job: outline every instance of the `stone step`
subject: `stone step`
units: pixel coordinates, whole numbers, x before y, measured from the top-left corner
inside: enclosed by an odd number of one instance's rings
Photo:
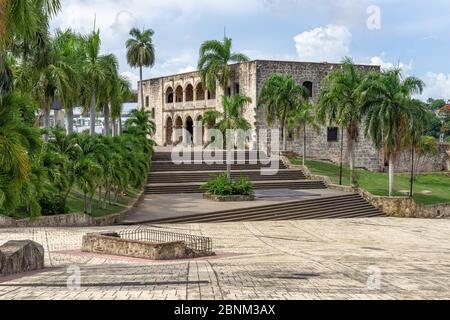
[[[326,189],[325,184],[321,181],[300,180],[288,181],[279,180],[275,181],[260,181],[254,182],[254,188],[259,190],[264,189],[292,189],[296,190],[303,189]],[[202,188],[203,183],[160,183],[156,184],[148,184],[145,188],[145,194],[166,194],[189,193],[203,193],[204,191]]]
[[[151,184],[156,183],[174,183],[197,182],[204,182],[218,176],[222,172],[212,171],[195,171],[191,172],[165,172],[149,173],[147,183]],[[255,171],[235,171],[231,172],[232,179],[237,179],[241,177],[246,177],[253,181],[289,180],[306,180],[306,178],[302,171],[297,170],[275,171],[270,175],[262,175],[260,169]]]
[[[278,220],[295,220],[318,219],[341,218],[357,218],[380,217],[385,216],[382,212],[372,206],[357,194],[351,194],[349,195],[337,196],[306,200],[299,200],[276,204],[257,207],[252,207],[241,209],[227,210],[209,213],[164,219],[151,222],[156,224],[161,223],[194,223],[217,222],[257,221]]]

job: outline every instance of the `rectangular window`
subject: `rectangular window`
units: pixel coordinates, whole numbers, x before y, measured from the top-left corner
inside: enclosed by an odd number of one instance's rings
[[[240,84],[239,83],[235,83],[235,95],[239,95],[240,93]]]
[[[338,128],[336,127],[327,128],[327,141],[330,142],[337,142],[338,140]]]
[[[231,87],[228,87],[227,89],[226,96],[231,96]]]
[[[145,101],[145,106],[148,107],[149,107],[149,96],[146,96]]]
[[[155,119],[155,108],[152,108],[151,113],[152,120],[153,119]]]

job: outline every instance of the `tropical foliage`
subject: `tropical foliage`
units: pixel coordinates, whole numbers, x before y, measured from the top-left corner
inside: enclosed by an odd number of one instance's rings
[[[138,67],[140,74],[140,82],[142,83],[143,78],[142,69],[144,67],[152,67],[155,62],[155,51],[152,39],[154,32],[152,29],[147,29],[142,31],[136,28],[130,29],[130,34],[131,38],[127,40],[126,44],[127,50],[127,58],[128,64],[132,67]],[[144,87],[140,86],[140,94],[141,108],[144,109],[144,101],[143,88]]]
[[[68,200],[73,194],[81,194],[84,200],[84,213],[92,214],[94,195],[98,195],[97,206],[103,208],[116,203],[132,189],[141,188],[149,169],[151,155],[153,151],[153,142],[150,138],[156,128],[147,111],[133,111],[120,134],[115,122],[120,120],[122,104],[132,96],[129,81],[119,75],[117,58],[113,55],[100,55],[100,34],[97,30],[86,36],[75,34],[72,30],[56,31],[53,35],[49,33],[48,21],[61,8],[58,0],[20,0],[15,1],[0,1],[0,200],[0,214],[35,217],[44,214],[60,214],[69,211]],[[91,113],[91,133],[73,133],[73,107],[83,106],[85,112]],[[66,109],[69,125],[67,129],[56,126],[50,127],[50,110],[57,106]],[[105,135],[95,135],[96,113],[99,109],[105,114]],[[43,113],[44,130],[38,129],[40,120],[39,112]],[[109,122],[112,118],[114,138],[110,136]]]
[[[227,196],[234,195],[253,195],[253,184],[249,179],[245,177],[241,177],[235,180],[228,178],[226,174],[221,174],[216,178],[210,180],[203,185],[203,189],[208,193],[215,195]]]
[[[266,119],[269,125],[273,125],[276,120],[280,128],[282,141],[282,150],[286,152],[286,127],[288,119],[291,113],[295,112],[308,97],[308,92],[306,88],[298,84],[292,76],[282,75],[271,75],[265,82],[261,90],[257,106],[265,108]]]
[[[407,148],[417,143],[417,136],[421,134],[420,129],[424,127],[418,125],[427,119],[427,112],[426,108],[422,102],[411,97],[415,94],[418,94],[422,92],[424,85],[422,81],[416,78],[412,77],[403,78],[400,69],[368,74],[361,85],[361,96],[358,98],[361,103],[361,112],[365,117],[365,135],[370,138],[374,145],[378,148],[383,149],[385,155],[389,162],[389,195],[394,196],[394,166],[399,154]]]

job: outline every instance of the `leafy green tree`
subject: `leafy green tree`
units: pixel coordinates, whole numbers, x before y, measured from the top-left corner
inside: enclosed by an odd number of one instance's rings
[[[437,99],[429,98],[427,101],[428,106],[430,110],[435,111],[441,109],[446,103],[446,101],[442,99]]]
[[[32,127],[26,122],[22,116],[22,110],[27,109],[30,104],[30,100],[20,95],[14,93],[1,97],[0,102],[0,206],[1,210],[8,214],[12,213],[20,203],[20,196],[22,188],[29,182],[30,176],[32,169],[32,157],[41,149],[41,142],[39,136],[39,130]]]
[[[123,107],[123,103],[129,101],[133,94],[132,92],[131,85],[128,79],[122,76],[118,76],[120,77],[114,82],[114,86],[113,93],[111,103],[111,115],[113,130],[113,136],[120,136],[119,128],[122,128],[121,116]]]
[[[422,92],[424,85],[422,81],[416,78],[412,77],[403,78],[400,69],[396,69],[377,73],[371,73],[366,77],[362,86],[362,94],[360,100],[362,104],[361,112],[364,114],[366,127],[365,131],[365,135],[371,139],[376,147],[383,150],[389,161],[389,195],[394,196],[394,165],[398,155],[406,148],[411,145],[411,136],[413,132],[412,127],[426,115],[426,110],[423,103],[412,98],[413,94],[418,94]]]
[[[230,63],[241,63],[250,60],[247,56],[241,53],[232,52],[232,39],[225,36],[223,42],[215,40],[206,41],[200,46],[199,55],[198,68],[201,76],[202,82],[210,92],[216,92],[216,85],[218,82],[222,90],[222,94],[226,96],[231,74],[231,70]],[[228,178],[231,174],[231,164],[227,162],[227,172]],[[227,150],[227,159],[230,157],[229,154],[232,150]],[[224,118],[227,118],[226,111],[224,108]]]
[[[251,125],[243,116],[243,110],[246,105],[251,103],[252,99],[249,97],[241,95],[236,95],[231,97],[226,96],[222,96],[222,103],[224,110],[224,112],[216,126],[217,129],[221,130],[225,137],[227,138],[227,131],[230,130],[234,133],[234,137],[236,138],[236,130],[243,130],[245,131],[251,129]],[[227,143],[227,141],[224,142]]]
[[[152,39],[154,32],[152,29],[147,29],[142,31],[136,28],[130,29],[130,34],[131,38],[126,41],[127,53],[127,58],[128,64],[132,67],[139,67],[140,75],[140,82],[142,85],[143,78],[142,69],[145,65],[145,67],[153,67],[155,60],[155,51]],[[144,103],[143,87],[141,84],[140,89],[141,107],[142,111],[145,108]]]
[[[298,105],[299,106],[289,113],[287,120],[287,129],[290,131],[296,131],[297,135],[299,135],[301,128],[303,132],[303,150],[302,163],[304,167],[305,165],[307,150],[307,127],[311,128],[318,133],[319,127],[316,121],[316,117],[314,113],[315,108],[311,101],[307,100],[302,103]]]
[[[257,106],[265,108],[266,120],[271,127],[276,122],[279,124],[281,133],[282,143],[282,150],[286,152],[286,127],[289,114],[295,111],[301,103],[307,99],[308,95],[307,89],[296,82],[292,76],[275,74],[269,77],[265,82],[261,90]]]
[[[351,184],[356,185],[355,168],[355,145],[359,136],[359,125],[362,119],[360,92],[359,88],[363,78],[363,74],[359,71],[350,58],[345,58],[342,63],[342,67],[334,69],[323,81],[324,87],[319,96],[316,113],[319,122],[330,126],[337,125],[342,128],[346,128],[347,138],[347,151],[349,158]]]
[[[97,100],[100,89],[100,85],[108,78],[108,75],[111,70],[111,61],[115,60],[114,55],[100,55],[100,47],[101,43],[99,31],[94,31],[89,36],[84,38],[84,50],[85,54],[83,66],[83,71],[85,82],[82,91],[82,98],[84,109],[89,109],[90,119],[90,131],[91,135],[95,135]]]
[[[104,125],[105,135],[108,136],[110,135],[110,105],[116,94],[117,96],[117,83],[119,80],[118,67],[118,63],[117,58],[113,55],[107,55],[103,63],[104,73],[104,77],[98,86],[97,109],[103,109],[104,121]]]

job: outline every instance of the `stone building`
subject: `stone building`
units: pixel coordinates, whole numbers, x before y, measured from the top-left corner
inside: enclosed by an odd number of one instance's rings
[[[203,114],[209,110],[224,110],[219,99],[224,94],[218,85],[216,92],[208,92],[201,81],[200,74],[196,71],[157,78],[143,81],[145,108],[151,111],[157,130],[154,138],[158,145],[172,145],[180,143],[195,145],[201,145],[205,142],[204,135],[205,129],[198,130]],[[251,125],[253,132],[249,146],[250,149],[256,149],[258,143],[256,134],[258,130],[268,128],[263,109],[257,108],[257,98],[265,80],[273,74],[285,74],[292,75],[296,81],[306,87],[309,91],[312,99],[316,100],[321,89],[321,82],[329,72],[335,68],[340,68],[339,64],[256,60],[244,63],[232,65],[232,74],[226,94],[233,95],[238,93],[249,96],[253,102],[244,108],[244,116]],[[307,157],[311,159],[329,160],[338,163],[340,156],[340,129],[335,127],[322,127],[319,131],[307,130]],[[384,168],[385,162],[381,155],[365,137],[361,128],[361,134],[356,144],[356,166],[374,171],[378,171]],[[288,141],[288,150],[302,154],[303,139],[293,134],[289,134]],[[363,65],[357,67],[364,71],[379,70],[379,66]],[[346,133],[344,129],[344,156],[347,161],[346,146]],[[183,133],[188,131],[191,135]]]

